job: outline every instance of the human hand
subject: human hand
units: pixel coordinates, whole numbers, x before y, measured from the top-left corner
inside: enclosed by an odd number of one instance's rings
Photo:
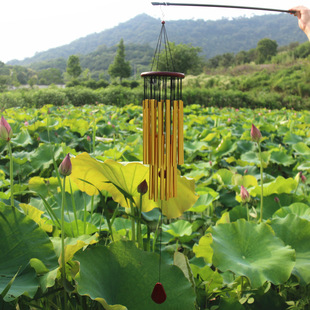
[[[289,10],[293,12],[290,14],[293,14],[298,17],[298,21],[300,29],[303,30],[308,37],[309,41],[310,39],[310,9],[304,6],[297,6],[292,8]]]

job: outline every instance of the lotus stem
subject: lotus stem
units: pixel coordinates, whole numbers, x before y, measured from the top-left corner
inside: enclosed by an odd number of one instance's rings
[[[135,233],[136,235],[135,230],[136,232],[135,227],[135,211],[132,201],[130,201],[131,216],[132,232],[132,241],[135,242]]]
[[[10,165],[9,169],[10,173],[10,190],[11,206],[14,207],[14,186],[13,169],[13,160],[11,144],[12,143],[8,142],[8,147],[9,155]]]
[[[261,193],[260,210],[260,221],[258,222],[262,222],[263,216],[263,162],[261,148],[260,144],[258,141],[258,146],[260,161],[260,170],[261,182],[260,186],[261,184]]]
[[[64,302],[66,306],[66,300],[65,283],[66,279],[65,260],[65,241],[64,243],[65,237],[65,223],[64,219],[65,207],[65,188],[66,176],[63,177],[62,196],[61,215],[61,250],[62,248],[61,255],[61,265],[62,263],[61,274],[62,281],[64,288]]]

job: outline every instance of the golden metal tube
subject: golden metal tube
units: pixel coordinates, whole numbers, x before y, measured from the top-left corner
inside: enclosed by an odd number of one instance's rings
[[[174,166],[173,169],[173,183],[172,181],[173,185],[173,197],[176,197],[177,195],[177,166]]]
[[[160,198],[161,200],[165,200],[165,183],[164,170],[165,172],[164,168],[161,168],[160,171],[160,179],[159,177],[160,183]]]
[[[154,193],[154,201],[157,202],[158,200],[158,163],[158,138],[156,135],[155,140],[155,162],[153,175]]]
[[[181,99],[179,102],[178,125],[178,164],[180,165],[184,164],[184,134],[183,129],[183,102]]]
[[[156,127],[156,110],[155,103],[156,105],[156,100],[152,99],[151,102],[151,143],[150,148],[151,156],[151,160],[150,164],[153,165],[155,164],[155,145]]]
[[[159,101],[158,104],[158,167],[161,168],[162,168],[163,164],[163,152],[162,145],[163,127],[163,101]]]
[[[178,122],[178,101],[176,100],[174,100],[173,107],[173,123],[172,142],[172,166],[176,166],[177,164],[177,140]]]
[[[143,129],[146,131],[145,134],[145,144],[144,148],[145,154],[144,158],[145,160],[144,164],[150,164],[150,102],[147,98],[145,101],[145,116],[144,121],[145,121]],[[144,144],[144,141],[143,142]]]
[[[166,199],[170,199],[170,185],[171,179],[170,181],[171,172],[170,174],[171,168],[171,142],[170,144],[171,136],[170,138],[171,130],[171,113],[170,100],[166,100],[166,126],[166,161],[165,165],[166,175]]]
[[[152,200],[154,196],[154,195],[153,188],[154,190],[153,181],[153,167],[151,164],[149,167],[149,199]]]
[[[148,164],[147,155],[148,154],[147,149],[148,131],[147,121],[148,115],[148,100],[146,99],[147,100],[143,100],[143,162],[144,164]]]

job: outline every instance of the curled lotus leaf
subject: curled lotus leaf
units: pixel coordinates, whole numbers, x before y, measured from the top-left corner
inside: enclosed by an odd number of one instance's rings
[[[87,153],[83,153],[72,159],[72,173],[70,176],[76,183],[80,190],[84,191],[89,195],[93,195],[98,194],[98,190],[105,190],[110,193],[114,201],[118,202],[123,207],[128,208],[130,199],[138,208],[140,204],[140,195],[138,192],[138,187],[141,182],[149,179],[149,168],[139,162],[121,163],[109,159],[104,162],[101,162],[92,157]],[[147,212],[157,207],[162,209],[163,214],[170,218],[178,217],[191,207],[199,197],[195,193],[195,184],[194,180],[178,175],[177,191],[178,193],[177,197],[172,198],[167,201],[154,202],[148,198],[148,191],[142,198],[142,211]]]

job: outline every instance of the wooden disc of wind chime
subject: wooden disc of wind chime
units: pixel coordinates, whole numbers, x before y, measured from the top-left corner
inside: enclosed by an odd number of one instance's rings
[[[183,129],[183,112],[182,89],[182,79],[186,76],[182,73],[169,71],[152,71],[140,73],[144,80],[143,120],[143,163],[150,165],[149,180],[149,198],[155,201],[162,200],[167,200],[177,196],[177,165],[184,164]],[[166,65],[169,67],[168,55],[170,55],[172,66],[173,64],[164,22],[162,22],[162,26],[154,57],[152,67],[157,59],[157,66],[159,61],[160,47],[163,39],[164,40],[166,52]]]

